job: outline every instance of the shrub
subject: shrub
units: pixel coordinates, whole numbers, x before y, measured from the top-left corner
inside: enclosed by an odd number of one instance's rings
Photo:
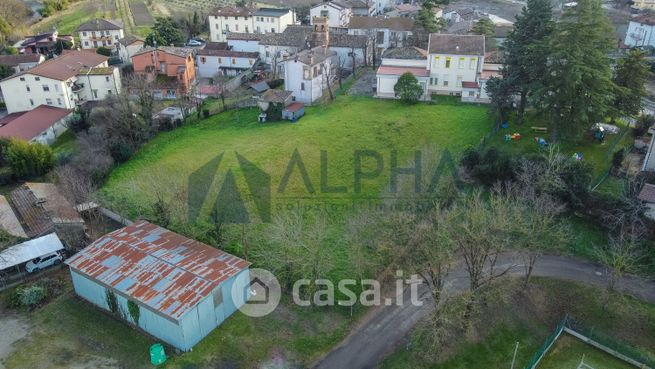
[[[0,167],[0,185],[7,185],[13,182],[13,173],[10,167]]]
[[[48,146],[36,143],[30,143],[19,140],[11,140],[6,149],[5,158],[12,170],[15,177],[22,178],[27,178],[40,176],[45,174],[54,167],[55,161],[53,150]]]
[[[14,288],[6,295],[4,300],[5,306],[9,308],[16,309],[20,308],[22,306],[21,301],[20,288]]]
[[[278,88],[279,87],[283,85],[284,81],[283,79],[276,79],[269,82],[268,83],[269,87],[272,89]]]
[[[486,186],[490,186],[499,181],[508,181],[514,179],[514,174],[515,162],[511,156],[504,151],[500,151],[495,148],[490,148],[485,152],[480,154],[479,161],[476,165],[472,167],[472,176]],[[467,160],[475,161],[475,155],[473,153]]]
[[[45,299],[47,295],[46,290],[43,286],[33,285],[32,286],[21,289],[19,293],[21,306],[28,308],[34,308],[39,304]]]
[[[105,47],[101,47],[103,46],[96,48],[96,53],[101,55],[108,56],[108,58],[111,54],[111,50]]]
[[[613,154],[612,165],[613,168],[620,168],[623,162],[624,156],[624,150],[622,149],[617,151]]]
[[[124,143],[116,143],[110,147],[110,152],[111,156],[116,162],[121,163],[126,161],[133,155],[134,151],[130,146]]]
[[[210,116],[210,112],[209,109],[203,109],[203,116],[205,119],[209,117]]]
[[[394,91],[396,96],[400,98],[403,102],[411,104],[416,103],[420,99],[423,94],[423,89],[414,75],[409,72],[407,72],[401,75],[394,87]]]
[[[129,300],[127,304],[128,308],[128,312],[134,323],[138,326],[138,324],[140,317],[140,308],[138,304],[131,300]]]
[[[472,147],[467,147],[461,157],[460,163],[465,169],[470,170],[476,166],[480,163],[480,152]]]

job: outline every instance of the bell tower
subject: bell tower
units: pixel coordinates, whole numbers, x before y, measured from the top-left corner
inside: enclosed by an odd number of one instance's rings
[[[313,27],[311,39],[311,48],[322,46],[321,47],[329,47],[329,32],[328,17],[313,17],[312,20]]]

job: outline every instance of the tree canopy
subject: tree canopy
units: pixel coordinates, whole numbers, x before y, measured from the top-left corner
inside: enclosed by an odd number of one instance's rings
[[[415,76],[409,72],[405,72],[399,79],[394,87],[394,91],[397,97],[400,97],[404,102],[409,103],[416,103],[420,99],[423,94],[423,89],[418,82]]]
[[[185,38],[180,29],[179,25],[170,17],[157,17],[151,31],[146,38],[145,43],[153,47],[155,43],[160,46],[166,46],[185,43]]]
[[[642,51],[635,49],[628,52],[623,58],[619,59],[614,72],[613,80],[617,87],[614,102],[615,115],[636,115],[641,111],[642,105],[642,99],[647,96],[645,85],[647,78],[651,75],[649,65],[646,59],[646,54]]]

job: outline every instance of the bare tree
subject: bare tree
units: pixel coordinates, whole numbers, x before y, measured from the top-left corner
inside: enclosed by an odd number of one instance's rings
[[[337,62],[335,68],[334,57],[329,63],[323,62],[320,67],[322,71],[324,81],[326,86],[329,93],[330,100],[332,101],[335,99],[334,94],[332,88],[332,83],[338,73],[338,62]],[[338,57],[337,60],[338,61]]]
[[[621,278],[628,272],[635,270],[638,264],[639,259],[641,256],[640,247],[641,239],[632,232],[625,231],[614,237],[610,237],[609,243],[604,246],[597,246],[595,251],[599,259],[607,269],[608,283],[608,290],[611,292],[615,290],[616,285]]]

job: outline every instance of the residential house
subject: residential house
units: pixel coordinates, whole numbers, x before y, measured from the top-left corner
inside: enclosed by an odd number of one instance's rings
[[[295,11],[288,9],[266,8],[261,8],[253,13],[253,29],[255,33],[279,33],[284,31],[287,26],[296,24]],[[248,30],[243,32],[248,33]]]
[[[0,65],[6,66],[10,67],[14,69],[15,73],[23,72],[45,61],[45,57],[41,54],[18,54],[16,55],[0,55]]]
[[[310,17],[313,26],[313,20],[319,18],[324,18],[328,19],[328,25],[330,28],[341,29],[347,28],[351,21],[352,13],[352,9],[347,2],[343,1],[331,0],[333,1],[326,1],[313,6],[310,10]]]
[[[56,51],[58,44],[60,44],[61,49],[64,49],[61,44],[67,42],[74,46],[75,44],[73,35],[59,35],[58,30],[39,34],[31,36],[29,36],[13,45],[17,49],[20,54],[26,54],[37,53],[45,55],[48,55]]]
[[[242,33],[230,32],[227,36],[227,41],[225,49],[229,49],[237,51],[246,52],[260,52],[260,41],[263,35],[254,33]]]
[[[39,237],[54,232],[71,248],[80,247],[82,242],[86,240],[84,221],[74,207],[58,189],[53,183],[37,183],[27,182],[10,192],[9,198],[16,215],[23,227],[25,234],[30,238]]]
[[[655,185],[646,183],[642,188],[637,197],[638,199],[642,201],[646,209],[644,213],[645,216],[655,221]]]
[[[374,4],[369,2],[365,0],[346,0],[344,1],[350,8],[353,16],[371,16],[375,13],[375,9]]]
[[[154,82],[153,89],[153,95],[158,99],[174,99],[191,91],[196,81],[196,68],[194,56],[194,49],[189,48],[173,47],[162,46],[164,47],[142,49],[131,57],[135,75],[145,77],[149,82]]]
[[[145,221],[140,221],[101,237],[65,262],[69,266],[75,293],[100,308],[114,313],[160,340],[182,351],[189,351],[207,335],[221,324],[241,306],[246,303],[250,294],[251,282],[248,262],[218,249],[180,235]],[[117,307],[114,312],[108,301],[115,301]],[[131,313],[137,308],[138,314]]]
[[[395,86],[399,78],[406,73],[410,73],[416,77],[423,91],[421,100],[426,100],[430,98],[428,87],[430,72],[426,67],[427,63],[428,54],[426,50],[415,47],[403,47],[399,48],[393,48],[386,50],[382,57],[381,64],[376,73],[376,97],[383,98],[396,98],[395,90]]]
[[[123,24],[119,21],[96,18],[81,24],[77,29],[80,41],[80,44],[83,49],[95,49],[102,47],[113,49],[118,47],[119,41],[125,37]]]
[[[419,11],[422,8],[418,5],[410,4],[406,4],[402,4],[396,5],[393,9],[385,14],[388,17],[398,17],[413,18],[417,16]],[[442,9],[436,8],[440,11]]]
[[[284,62],[285,84],[285,90],[291,91],[293,95],[294,101],[310,104],[322,98],[324,92],[327,88],[331,88],[337,75],[338,61],[337,53],[324,46],[318,46],[311,49],[304,50],[288,58]]]
[[[389,11],[393,10],[393,7],[398,4],[399,1],[395,0],[372,0],[373,5],[374,9],[374,14],[378,15],[382,15],[388,12]]]
[[[259,53],[260,59],[271,67],[276,73],[283,74],[284,68],[283,60],[288,57],[302,50],[311,47],[310,42],[313,28],[310,26],[290,26],[282,33],[261,35],[259,42]]]
[[[428,51],[429,55],[427,68],[430,72],[430,81],[428,89],[430,93],[457,95],[461,95],[463,82],[477,82],[484,66],[485,46],[485,38],[481,35],[460,35],[440,34],[432,33],[429,38]]]
[[[641,10],[655,10],[655,0],[633,0],[632,3],[631,7],[634,9]]]
[[[210,31],[210,40],[213,42],[225,42],[228,32],[240,32],[249,33],[253,32],[253,13],[257,10],[253,8],[247,7],[228,6],[217,9],[208,16],[208,20]]]
[[[27,235],[14,211],[11,206],[8,200],[4,195],[0,195],[0,229],[16,237],[27,238]],[[2,259],[0,257],[0,262]]]
[[[218,74],[229,76],[237,75],[246,70],[251,69],[258,59],[258,52],[244,52],[228,50],[199,49],[197,53],[198,76],[202,78],[212,78]]]
[[[120,39],[119,40],[117,45],[120,59],[124,63],[130,63],[133,55],[142,50],[145,46],[145,40],[141,37],[129,35]]]
[[[21,139],[21,140],[49,145],[53,143],[57,137],[67,130],[67,124],[69,117],[73,114],[73,110],[54,107],[46,105],[41,105],[32,110],[24,112],[10,114],[0,119],[0,137]]]
[[[642,47],[646,46],[655,47],[655,37],[654,33],[655,27],[655,17],[650,15],[641,15],[631,19],[629,23],[624,42],[626,46],[635,47]]]
[[[100,101],[111,95],[119,93],[121,89],[121,80],[118,68],[108,66],[107,57],[88,50],[81,51],[67,51],[58,57],[46,61],[28,70],[15,74],[0,81],[0,88],[3,92],[8,113],[27,111],[31,110],[41,105],[47,105],[65,109],[72,109],[88,101]]]
[[[403,47],[406,43],[409,37],[413,34],[414,22],[411,18],[365,17],[352,17],[348,29],[348,34],[355,35],[365,35],[370,38],[375,49],[376,55],[381,55],[386,49],[390,48]]]
[[[337,53],[339,68],[350,70],[357,67],[371,64],[373,51],[372,44],[367,36],[361,35],[352,35],[340,33],[329,33],[329,49]]]

